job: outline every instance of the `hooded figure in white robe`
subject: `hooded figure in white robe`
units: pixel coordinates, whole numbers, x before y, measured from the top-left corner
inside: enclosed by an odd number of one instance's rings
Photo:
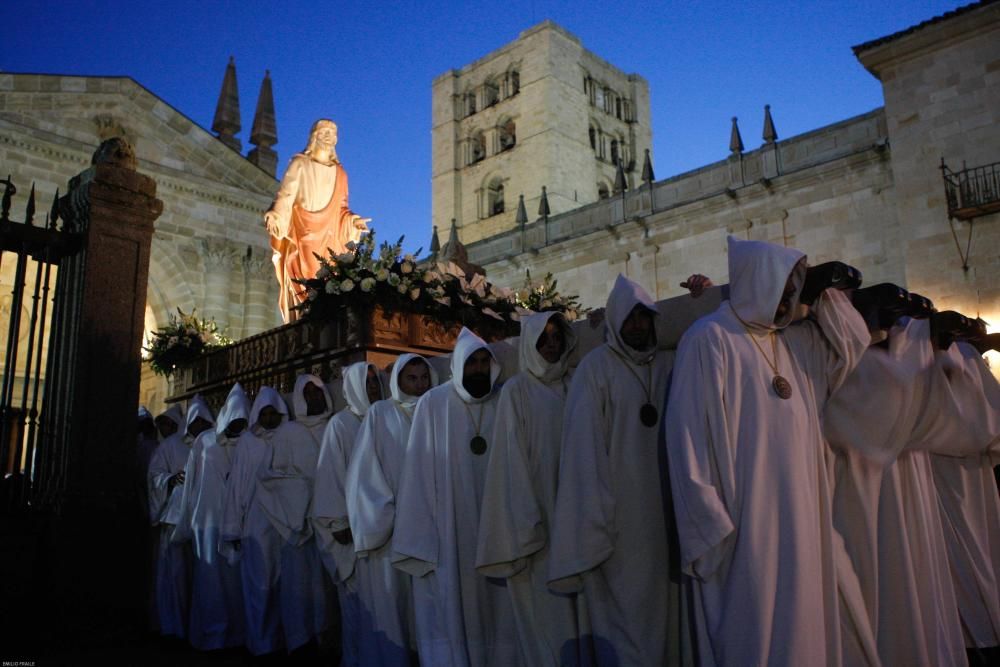
[[[846,554],[835,544],[825,443],[821,430],[821,414],[827,399],[859,362],[871,339],[864,320],[842,293],[825,289],[812,308],[815,318],[789,326],[805,279],[805,255],[796,250],[762,242],[740,241],[729,237],[730,298],[713,313],[697,321],[683,336],[677,354],[667,412],[666,444],[683,571],[692,578],[693,610],[698,636],[698,658],[701,665],[841,665],[840,577],[853,586],[852,597],[860,595]],[[870,630],[861,611],[861,622],[872,660]]]
[[[560,313],[546,312],[522,318],[519,345],[520,372],[504,384],[500,396],[492,439],[494,449],[490,459],[479,527],[477,570],[484,575],[506,578],[514,610],[519,640],[528,664],[540,667],[577,663],[579,631],[577,616],[577,595],[553,593],[547,586],[549,543],[556,500],[563,413],[569,381],[569,359],[576,345],[576,337],[565,318]],[[561,332],[562,350],[557,362],[548,362],[537,347],[546,329],[550,321]]]
[[[322,442],[324,432],[333,412],[334,403],[330,394],[322,380],[318,376],[311,374],[301,374],[296,379],[292,397],[292,407],[295,421],[309,429],[317,443]],[[326,406],[324,410],[316,410],[313,414],[309,414],[310,409],[305,394],[307,385],[312,385],[311,390],[322,396]]]
[[[354,577],[355,553],[351,538],[345,487],[347,468],[352,455],[358,430],[370,406],[367,384],[370,371],[378,374],[377,367],[367,362],[358,362],[343,369],[342,390],[347,406],[331,418],[323,430],[316,474],[316,488],[310,513],[322,562],[337,587],[341,616],[343,664],[347,667],[359,664],[359,612],[356,581]]]
[[[354,576],[360,604],[360,660],[362,665],[408,665],[416,663],[413,655],[416,645],[413,634],[414,620],[410,575],[392,566],[392,541],[396,511],[396,503],[413,413],[419,397],[405,393],[400,385],[400,377],[407,365],[414,361],[422,362],[428,373],[428,390],[437,385],[437,374],[422,356],[408,353],[400,356],[394,363],[390,379],[391,398],[373,403],[361,426],[347,473],[346,490],[348,514],[357,557]]]
[[[824,418],[824,432],[837,454],[833,519],[856,569],[883,665],[964,665],[966,661],[929,454],[920,450],[930,423],[941,419],[939,402],[932,400],[933,356],[928,320],[902,320],[889,331],[888,345],[869,347],[858,366],[827,403]]]
[[[993,469],[1000,461],[1000,387],[979,353],[967,343],[957,342],[935,355],[935,394],[932,399],[939,417],[921,438],[933,454],[930,458],[938,499],[965,645],[978,664],[994,664],[1000,656],[1000,561],[1000,504]]]
[[[420,664],[460,667],[505,667],[522,664],[510,599],[504,587],[506,581],[486,578],[475,571],[478,526],[488,463],[493,447],[489,441],[495,422],[500,366],[483,340],[463,327],[457,339],[451,362],[452,380],[427,392],[417,403],[406,451],[395,513],[392,541],[394,566],[412,575],[417,642]]]
[[[191,608],[188,640],[198,650],[213,650],[243,645],[245,641],[245,618],[239,566],[228,561],[220,550],[220,532],[228,479],[231,471],[238,435],[231,437],[226,433],[233,423],[242,420],[242,429],[249,423],[250,403],[241,385],[237,382],[229,393],[213,429],[207,429],[195,439],[185,470],[185,483],[182,487],[181,518],[174,530],[172,539],[175,543],[190,542],[193,554],[193,567],[191,587]]]
[[[171,536],[180,516],[181,498],[185,481],[183,473],[189,457],[194,436],[189,435],[188,430],[198,417],[214,424],[210,409],[200,396],[195,396],[191,401],[184,426],[162,441],[154,454],[149,467],[149,490],[150,518],[152,525],[160,527],[155,573],[154,596],[160,633],[186,638],[189,616],[189,600],[192,559],[189,545],[171,543]],[[157,417],[177,420],[178,405]]]
[[[669,576],[667,488],[659,433],[673,353],[657,350],[653,326],[648,340],[629,345],[622,336],[625,322],[645,311],[655,326],[656,303],[638,284],[620,275],[608,297],[605,314],[605,343],[588,353],[576,369],[567,395],[562,430],[558,479],[549,556],[549,588],[560,593],[582,593],[592,629],[592,648],[600,665],[672,665],[680,663],[680,590]]]
[[[247,648],[256,655],[274,652],[284,647],[290,653],[324,631],[327,619],[326,596],[321,563],[312,538],[312,528],[307,516],[312,494],[318,447],[307,427],[289,420],[287,406],[275,389],[265,386],[260,389],[251,409],[250,426],[239,438],[230,476],[221,532],[223,541],[238,543],[246,616]],[[268,406],[278,414],[274,424],[262,422],[262,414]],[[221,547],[225,553],[234,548],[234,544]]]

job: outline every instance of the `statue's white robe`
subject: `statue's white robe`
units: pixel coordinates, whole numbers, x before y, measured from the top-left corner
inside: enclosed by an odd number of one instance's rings
[[[941,415],[940,431],[932,434],[932,439],[948,448],[935,447],[931,461],[955,591],[966,647],[985,648],[1000,645],[1000,504],[993,469],[1000,461],[1000,387],[976,350],[965,344],[957,343],[936,355],[935,371],[948,382],[939,385],[942,393],[935,396]]]
[[[198,650],[211,650],[239,646],[245,644],[245,617],[239,565],[229,563],[220,551],[220,533],[227,486],[237,439],[225,437],[225,430],[234,419],[248,419],[250,406],[242,387],[237,384],[231,391],[217,421],[216,427],[205,431],[195,440],[187,463],[181,503],[182,514],[172,536],[173,542],[190,542],[193,556],[189,642]]]
[[[266,430],[255,427],[240,436],[231,474],[223,522],[222,539],[228,542],[239,540],[242,578],[246,613],[248,650],[257,655],[272,652],[284,647],[290,652],[324,631],[327,619],[326,595],[321,564],[307,517],[319,448],[308,429],[294,422],[283,421],[276,429]],[[274,406],[280,404],[284,415],[288,411],[274,390],[261,388],[250,421],[256,423],[262,397],[267,389]]]
[[[620,276],[608,299],[606,310],[607,342],[590,352],[575,369],[566,400],[559,459],[558,490],[551,522],[552,536],[549,551],[549,588],[559,593],[582,593],[593,637],[583,637],[583,654],[593,651],[599,664],[672,665],[681,663],[680,586],[670,580],[667,491],[660,433],[672,353],[654,349],[641,354],[620,341],[620,326],[638,303],[654,310],[655,304],[641,288]],[[648,402],[658,410],[658,422],[648,427],[640,421],[640,409]]]
[[[169,479],[179,472],[184,471],[191,449],[180,430],[161,442],[151,459],[148,474],[148,491],[151,525],[160,527],[159,532],[155,568],[154,599],[160,634],[187,637],[191,569],[191,557],[189,544],[172,544],[170,538],[175,527],[167,521],[175,520],[170,514],[177,514],[184,486],[169,487]]]
[[[487,438],[492,433],[496,410],[496,388],[482,400],[472,399],[461,385],[465,360],[486,344],[464,328],[459,336],[452,359],[453,380],[427,392],[417,404],[408,443],[396,509],[392,547],[395,566],[412,575],[418,651],[421,665],[472,667],[512,666],[521,664],[511,604],[502,580],[489,579],[474,571],[480,511],[491,445],[482,456],[472,453],[470,446],[478,421],[480,434]],[[491,378],[494,384],[501,369],[493,360]]]
[[[806,321],[775,331],[778,369],[791,385],[792,397],[783,401],[772,387],[773,372],[732,310],[734,296],[741,316],[758,328],[770,328],[787,277],[797,275],[801,253],[772,245],[730,240],[730,300],[689,328],[678,349],[667,413],[666,442],[683,571],[692,577],[696,622],[699,633],[698,657],[701,665],[841,665],[841,579],[854,575],[833,531],[825,441],[820,429],[823,404],[858,362],[871,339],[863,320],[842,294],[829,290],[818,298],[814,311],[817,321]],[[773,353],[766,337],[759,338],[769,359]],[[860,598],[855,578],[850,593]],[[805,270],[795,279],[800,290]]]

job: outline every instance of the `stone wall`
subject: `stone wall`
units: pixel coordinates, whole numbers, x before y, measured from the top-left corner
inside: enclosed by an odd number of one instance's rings
[[[954,309],[987,319],[993,331],[1000,331],[1000,214],[974,218],[968,270],[964,270],[961,255],[951,232],[940,165],[942,159],[954,170],[1000,162],[1000,4],[971,6],[944,20],[934,20],[910,30],[854,49],[863,65],[882,82],[897,201],[897,215],[901,223],[901,250],[905,258],[906,282],[910,288],[932,298],[940,309]],[[969,222],[953,222],[962,253],[968,240]]]
[[[881,109],[861,116],[726,160],[625,193],[626,216],[622,214],[622,198],[617,197],[528,225],[524,233],[507,233],[469,246],[470,259],[486,267],[493,282],[515,286],[523,283],[526,268],[537,278],[551,271],[560,282],[561,291],[578,294],[586,307],[601,307],[619,272],[643,284],[657,300],[682,293],[679,283],[693,273],[704,273],[718,283],[727,282],[726,236],[730,234],[795,246],[809,253],[812,263],[841,258],[862,269],[869,284],[885,281],[905,282],[905,269],[899,245],[892,172],[885,142],[885,118]],[[762,182],[762,174],[771,169],[771,177]]]

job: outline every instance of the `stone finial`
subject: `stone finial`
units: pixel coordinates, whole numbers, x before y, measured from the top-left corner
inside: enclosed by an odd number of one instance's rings
[[[256,146],[247,155],[248,159],[272,176],[276,176],[277,154],[271,147],[278,142],[272,87],[270,76],[268,69],[262,82],[256,108],[250,138],[250,142]]]
[[[92,156],[91,164],[109,164],[134,171],[138,167],[134,150],[130,143],[122,137],[113,137],[103,141]]]
[[[439,253],[441,248],[439,239],[438,230],[437,226],[435,224],[433,227],[432,237],[429,248],[431,256],[435,256]]]
[[[642,181],[651,184],[655,178],[649,149],[645,149],[644,162],[641,175]]]
[[[230,56],[219,97],[212,126],[212,130],[222,142],[236,150],[241,152],[242,145],[240,140],[235,137],[241,128],[239,102],[234,56]]]
[[[614,186],[614,193],[617,194],[623,193],[628,189],[628,185],[620,159],[617,165]]]
[[[524,197],[522,193],[519,197],[517,209],[515,223],[522,227],[528,222],[528,219],[524,202]]]
[[[732,121],[731,134],[729,146],[730,151],[734,154],[741,154],[744,149],[744,144],[743,144],[738,126],[737,117],[732,117]]]
[[[467,278],[471,278],[475,274],[487,275],[484,268],[478,265],[473,264],[469,262],[467,249],[460,241],[458,236],[456,220],[453,217],[449,239],[440,251],[438,261],[445,263],[451,262],[460,267],[464,272]]]
[[[539,204],[538,213],[541,217],[546,218],[550,215],[551,212],[547,196],[547,190],[546,186],[542,186],[542,192]]]
[[[770,110],[770,104],[764,106],[764,120],[762,137],[765,143],[770,144],[775,143],[778,138],[774,125]]]

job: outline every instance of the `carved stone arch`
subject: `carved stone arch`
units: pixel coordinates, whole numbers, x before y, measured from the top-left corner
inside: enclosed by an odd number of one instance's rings
[[[597,180],[597,196],[598,200],[610,199],[613,190],[613,184],[607,179],[602,177]]]
[[[168,320],[170,314],[175,313],[178,307],[187,313],[194,309],[197,305],[194,298],[196,291],[183,277],[185,273],[185,267],[169,243],[154,239],[152,250],[150,256],[147,302],[153,310],[153,316],[159,326],[163,326]]]

